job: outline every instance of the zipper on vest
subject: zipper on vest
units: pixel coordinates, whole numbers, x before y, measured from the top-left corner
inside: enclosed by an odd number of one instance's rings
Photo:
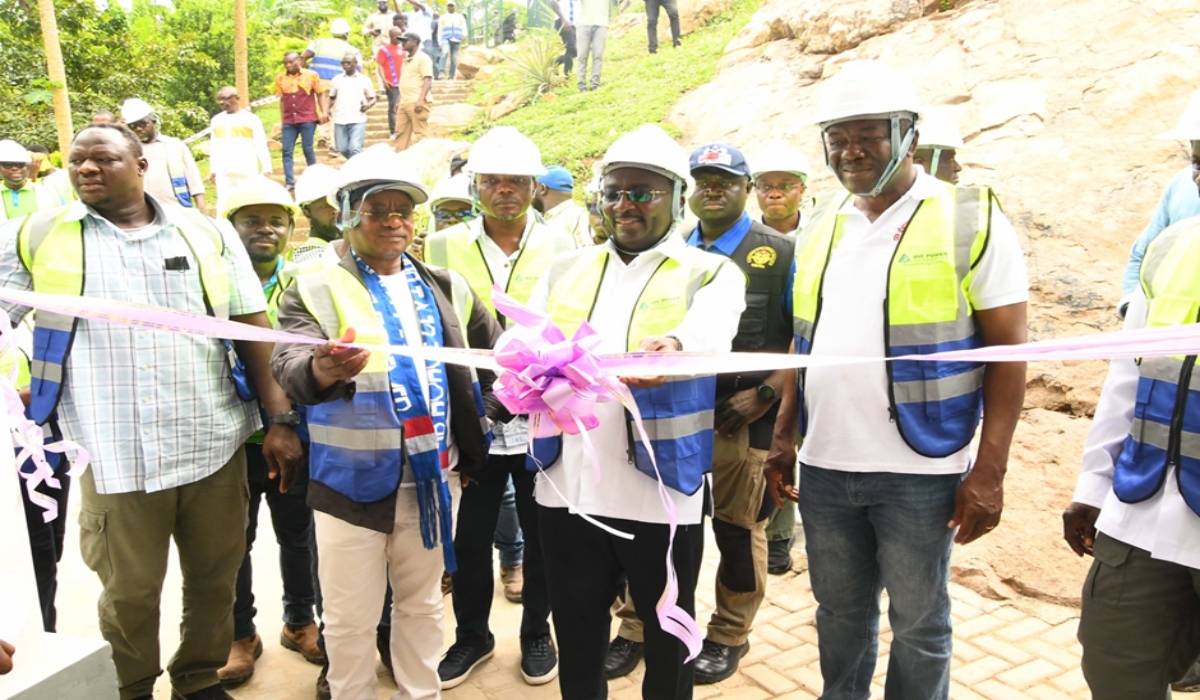
[[[890,331],[890,283],[893,266],[904,239],[913,222],[921,210],[926,200],[922,200],[917,207],[901,232],[888,264],[885,280],[885,296],[883,302],[883,329],[885,357],[891,358]],[[889,421],[895,424],[904,443],[917,454],[924,456],[928,456],[914,446],[905,433],[903,426],[898,419],[898,411],[895,396],[893,362],[885,361],[885,368],[887,379],[888,409]]]
[[[636,466],[635,440],[632,428],[632,416],[627,409],[625,412],[625,421],[627,436],[627,456],[628,464]]]
[[[1178,466],[1181,452],[1182,429],[1183,417],[1186,409],[1189,387],[1197,356],[1192,355],[1185,357],[1178,381],[1175,410],[1172,416],[1169,432],[1168,441],[1167,467]]]

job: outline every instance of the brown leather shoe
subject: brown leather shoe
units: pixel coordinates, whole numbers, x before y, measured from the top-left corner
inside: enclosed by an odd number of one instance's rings
[[[523,566],[519,564],[513,567],[509,567],[502,564],[500,567],[500,577],[504,587],[504,595],[507,600],[514,603],[522,603],[523,576]]]
[[[252,637],[234,641],[231,648],[227,664],[217,672],[220,684],[226,687],[232,687],[245,682],[253,675],[255,668],[255,661],[263,654],[263,645],[260,636],[256,634]]]
[[[317,644],[318,636],[318,625],[313,622],[300,628],[285,624],[281,632],[280,643],[284,648],[300,653],[307,662],[321,666],[325,661],[325,656]]]

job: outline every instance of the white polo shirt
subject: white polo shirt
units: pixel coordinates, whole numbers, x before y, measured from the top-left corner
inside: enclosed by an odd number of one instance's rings
[[[628,459],[628,443],[624,408],[616,401],[597,404],[596,413],[600,423],[588,436],[599,460],[601,480],[598,485],[582,436],[564,435],[561,460],[537,476],[535,497],[540,506],[569,507],[548,481],[584,514],[661,524],[668,522],[655,479],[640,472]],[[626,336],[637,299],[663,260],[680,255],[687,247],[683,238],[672,231],[656,246],[624,264],[610,241],[605,243],[609,256],[589,323],[602,337],[597,353],[626,352]],[[697,291],[681,324],[667,334],[678,337],[687,351],[728,352],[731,347],[745,303],[745,278],[735,264],[724,265],[710,283]],[[667,488],[678,512],[680,524],[697,524],[703,519],[704,488],[689,496]],[[544,314],[549,292],[547,275],[542,277],[528,306]]]
[[[885,364],[874,363],[813,367],[806,371],[805,399],[808,416],[807,432],[799,457],[804,464],[842,471],[932,474],[962,473],[969,465],[969,447],[939,460],[919,455],[905,443],[889,414],[888,381]],[[917,168],[917,178],[910,190],[872,223],[849,199],[838,213],[845,216],[842,238],[831,254],[824,278],[821,313],[814,333],[813,356],[884,357],[884,311],[889,265],[901,234],[922,200],[936,195],[940,182]],[[991,215],[991,234],[967,294],[973,308],[985,310],[1027,301],[1029,284],[1022,252],[1010,220],[993,204]]]

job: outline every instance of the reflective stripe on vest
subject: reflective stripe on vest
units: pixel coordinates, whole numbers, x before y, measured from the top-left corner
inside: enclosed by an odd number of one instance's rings
[[[190,208],[194,206],[186,174],[186,162],[184,150],[188,147],[177,139],[163,138],[168,155],[167,168],[172,187],[179,204],[185,207]]]
[[[1200,380],[1195,373],[1196,355],[1140,359],[1133,424],[1115,463],[1113,491],[1122,502],[1135,503],[1149,499],[1162,489],[1169,467],[1175,466],[1180,493],[1193,511],[1200,515],[1200,395]],[[1141,278],[1148,304],[1147,327],[1177,326],[1200,321],[1200,222],[1199,217],[1185,220],[1165,229],[1150,245],[1143,260]]]
[[[716,377],[712,375],[673,377],[658,388],[632,390],[664,482],[673,489],[689,495],[694,493],[704,484],[704,474],[711,471],[713,443],[712,432],[716,393]],[[684,261],[667,257],[655,271],[638,297],[627,331],[626,344],[628,350],[637,350],[643,337],[664,335],[681,324],[697,291],[711,281],[721,266],[729,262],[722,257],[688,248],[682,254]],[[609,254],[606,248],[597,246],[559,257],[550,268],[548,316],[570,338],[582,323],[590,317],[596,303]],[[653,478],[654,468],[627,415],[628,441],[632,451],[631,460],[638,470]],[[534,452],[540,459],[555,452],[554,444],[535,439]]]
[[[30,271],[35,292],[83,296],[85,260],[83,228],[81,220],[66,220],[73,209],[69,206],[52,212],[33,215],[22,224],[18,236],[18,250],[22,263]],[[65,368],[77,325],[77,319],[40,310],[36,316],[33,337],[33,358],[31,364],[31,395],[30,416],[40,425],[54,412],[61,394]],[[230,298],[228,273],[222,256],[224,240],[212,221],[193,209],[176,208],[168,212],[179,225],[174,226],[189,247],[199,269],[199,276],[208,314],[228,320]]]
[[[336,38],[322,38],[314,41],[312,45],[313,57],[310,61],[309,68],[317,73],[322,81],[330,81],[339,74],[344,73],[341,62],[346,54],[358,52],[355,48],[346,41]]]
[[[385,352],[371,352],[366,368],[354,378],[356,390],[351,399],[327,401],[307,408],[307,417],[311,442],[310,457],[310,477],[358,503],[375,502],[392,494],[400,484],[402,473],[403,428],[397,415],[389,375],[389,357]],[[295,279],[301,299],[328,338],[340,338],[349,327],[357,332],[356,343],[388,345],[386,329],[377,314],[366,286],[356,275],[333,261],[315,260],[304,265]],[[457,301],[471,296],[464,280],[452,274],[452,301],[461,324],[464,314]],[[472,370],[477,412],[486,435],[488,430],[478,383]]]
[[[973,268],[982,254],[990,233],[991,190],[957,187],[939,182],[937,195],[922,201],[900,236],[889,265],[884,320],[885,351],[888,357],[973,348],[980,344],[967,294],[973,277]],[[902,361],[887,363],[890,411],[902,438],[918,454],[933,458],[949,456],[966,446],[973,437],[981,415],[983,364],[971,362],[926,362]],[[795,345],[799,354],[811,353],[816,326],[820,319],[822,287],[829,259],[842,234],[843,218],[837,213],[852,195],[841,195],[821,200],[797,243],[797,267],[793,295]],[[804,371],[799,373],[800,433],[805,434],[807,419],[804,400]]]
[[[424,256],[428,263],[458,272],[465,277],[471,288],[493,316],[497,316],[492,297],[494,280],[488,267],[474,229],[468,223],[461,223],[428,236],[424,245]],[[540,277],[550,266],[556,255],[576,249],[574,239],[568,234],[540,223],[534,223],[512,266],[504,291],[523,304],[528,301]]]

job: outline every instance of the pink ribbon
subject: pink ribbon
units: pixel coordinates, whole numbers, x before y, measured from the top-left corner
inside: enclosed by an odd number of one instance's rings
[[[43,483],[56,490],[62,487],[46,457],[47,453],[65,454],[71,465],[67,473],[73,477],[79,476],[87,466],[89,457],[87,450],[73,441],[63,440],[48,444],[44,443],[43,428],[25,416],[25,406],[17,389],[18,364],[14,363],[8,375],[0,377],[0,395],[14,446],[19,449],[14,462],[19,474],[23,479],[29,501],[43,509],[42,517],[45,522],[51,522],[59,516],[57,501],[35,490]],[[10,351],[19,352],[15,344],[13,331],[8,323],[0,323],[0,355]],[[28,459],[33,465],[32,472],[19,469]],[[70,459],[73,451],[76,458]]]

